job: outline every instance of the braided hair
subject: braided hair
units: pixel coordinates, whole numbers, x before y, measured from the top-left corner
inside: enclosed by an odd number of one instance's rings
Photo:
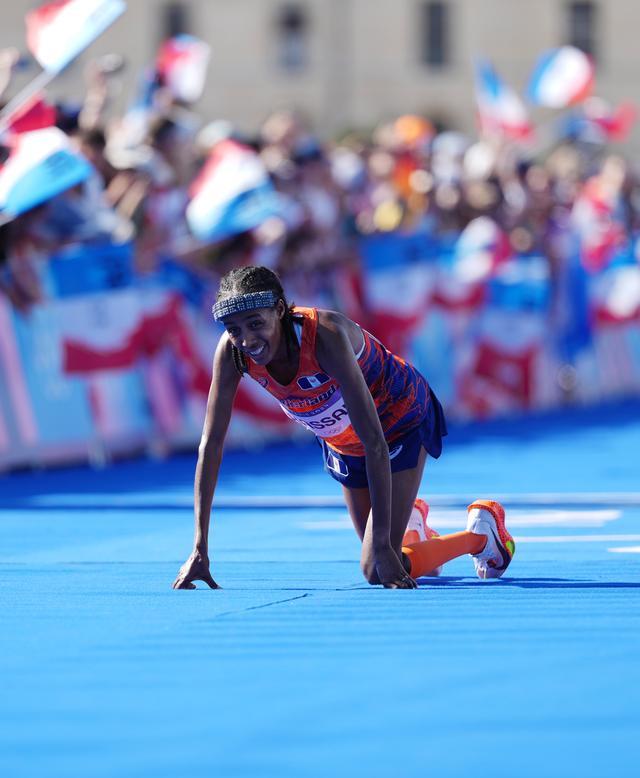
[[[284,304],[285,308],[282,324],[285,337],[285,342],[288,358],[297,343],[297,339],[294,326],[293,304],[289,305],[286,300],[281,283],[277,275],[267,267],[259,266],[244,266],[230,271],[222,277],[216,298],[216,302],[239,295],[264,291],[273,291]],[[232,344],[232,355],[235,367],[241,376],[249,370],[244,353]]]

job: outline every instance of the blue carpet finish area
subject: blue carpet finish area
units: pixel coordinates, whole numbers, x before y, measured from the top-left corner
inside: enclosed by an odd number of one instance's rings
[[[464,528],[466,501],[477,496],[501,496],[518,546],[508,577],[496,582],[478,582],[468,557],[449,563],[441,579],[424,579],[418,591],[389,591],[365,585],[358,570],[359,543],[339,502],[340,488],[322,472],[318,447],[278,447],[225,457],[212,531],[213,574],[224,590],[171,591],[170,584],[190,550],[192,535],[191,491],[194,457],[184,455],[164,462],[126,461],[98,471],[77,468],[0,477],[0,776],[22,777],[205,776],[385,776],[405,773],[430,776],[638,776],[640,769],[637,735],[640,727],[640,405],[630,403],[594,411],[453,429],[441,460],[428,463],[421,493],[431,504],[431,524],[442,533]]]

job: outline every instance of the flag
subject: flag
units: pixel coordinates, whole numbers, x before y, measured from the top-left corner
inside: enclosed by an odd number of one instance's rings
[[[454,246],[452,262],[452,272],[461,281],[472,283],[482,282],[493,276],[499,266],[507,260],[511,254],[511,249],[508,238],[504,232],[494,220],[486,216],[482,216],[471,220],[460,234]]]
[[[54,0],[26,14],[27,44],[32,54],[46,72],[59,73],[81,52],[106,30],[127,9],[124,0]]]
[[[148,290],[142,299],[138,289],[126,288],[67,299],[61,329],[63,333],[62,358],[64,372],[71,375],[85,375],[106,370],[124,370],[132,367],[143,358],[155,356],[165,349],[169,350],[181,364],[186,388],[193,393],[207,397],[210,381],[210,371],[196,347],[194,334],[187,321],[184,302],[178,293],[166,290]]]
[[[460,399],[467,411],[480,418],[511,411],[531,407],[533,396],[533,383],[535,375],[535,362],[541,350],[537,343],[521,349],[508,348],[488,340],[482,340],[477,344],[470,371],[461,378],[459,387]]]
[[[624,223],[619,192],[612,192],[610,186],[604,184],[602,177],[592,177],[583,186],[574,203],[571,215],[572,225],[580,240],[581,260],[585,268],[592,273],[599,272],[608,266],[618,251],[623,248],[627,239],[627,231]]]
[[[488,304],[494,308],[505,311],[524,312],[538,312],[542,314],[549,309],[552,291],[551,281],[550,264],[547,257],[534,254],[520,254],[512,257],[507,261],[501,264],[490,281],[488,287]]]
[[[367,237],[360,241],[360,251],[364,270],[362,283],[366,320],[372,331],[390,350],[401,355],[406,355],[409,342],[426,316],[436,273],[434,262],[429,262],[433,248],[423,235],[404,235],[391,232]]]
[[[615,324],[619,325],[633,322],[640,323],[640,267],[635,263],[612,266],[591,279],[591,308],[594,319],[597,324]]]
[[[592,59],[578,48],[571,46],[564,46],[545,53],[538,61],[531,76],[528,88],[529,99],[535,104],[550,108],[563,108],[580,103],[592,94],[595,76],[595,69]]]
[[[545,359],[545,340],[547,336],[547,317],[538,313],[525,313],[508,310],[501,310],[494,307],[485,310],[477,324],[477,331],[472,343],[467,344],[467,354],[458,375],[458,397],[466,412],[478,417],[489,416],[515,410],[533,407],[538,399],[538,382]]]
[[[226,140],[217,144],[212,151],[206,164],[192,186],[190,193],[191,198],[186,213],[188,224],[195,236],[202,240],[220,240],[256,228],[268,218],[281,214],[281,206],[279,197],[272,185],[265,167],[260,158],[253,150],[235,141]]]
[[[591,98],[584,103],[584,120],[592,131],[599,131],[604,141],[624,141],[627,137],[637,118],[637,110],[633,103],[626,101],[622,102],[614,109],[601,99]]]
[[[11,143],[9,157],[0,168],[0,214],[13,218],[41,204],[87,179],[92,174],[92,167],[81,155],[73,150],[67,137],[61,130],[52,127],[18,135]]]
[[[7,122],[6,129],[7,133],[19,134],[45,128],[54,126],[56,121],[56,111],[55,107],[47,102],[41,94],[37,94],[25,103],[20,106],[9,118]]]
[[[169,89],[174,98],[189,103],[197,101],[202,94],[204,88],[210,55],[210,46],[192,35],[179,35],[164,42],[159,49],[156,64],[156,68],[162,84]]]
[[[522,139],[531,135],[532,129],[527,110],[519,95],[500,78],[491,64],[485,60],[481,60],[476,63],[475,70],[475,93],[478,112],[478,120],[482,133],[489,135],[499,135],[514,139]]]

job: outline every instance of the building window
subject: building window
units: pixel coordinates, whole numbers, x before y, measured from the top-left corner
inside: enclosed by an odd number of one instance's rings
[[[450,61],[450,8],[446,2],[433,1],[431,2],[423,2],[420,7],[420,57],[423,64],[433,67],[442,67],[448,65]]]
[[[307,13],[303,5],[289,4],[280,9],[277,19],[278,64],[284,70],[291,72],[300,71],[306,68],[308,64],[308,37],[309,27]]]
[[[572,2],[568,4],[568,42],[591,56],[595,57],[596,53],[596,4],[592,2]]]
[[[162,38],[166,39],[190,32],[189,27],[188,10],[184,3],[178,2],[172,2],[165,5],[163,11],[163,21]]]

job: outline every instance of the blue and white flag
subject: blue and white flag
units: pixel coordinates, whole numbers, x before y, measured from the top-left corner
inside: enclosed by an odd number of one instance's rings
[[[6,218],[13,218],[41,204],[87,179],[92,174],[92,168],[88,161],[72,148],[65,133],[54,127],[23,133],[16,138],[11,147],[11,153],[6,161],[0,168],[0,214]]]

